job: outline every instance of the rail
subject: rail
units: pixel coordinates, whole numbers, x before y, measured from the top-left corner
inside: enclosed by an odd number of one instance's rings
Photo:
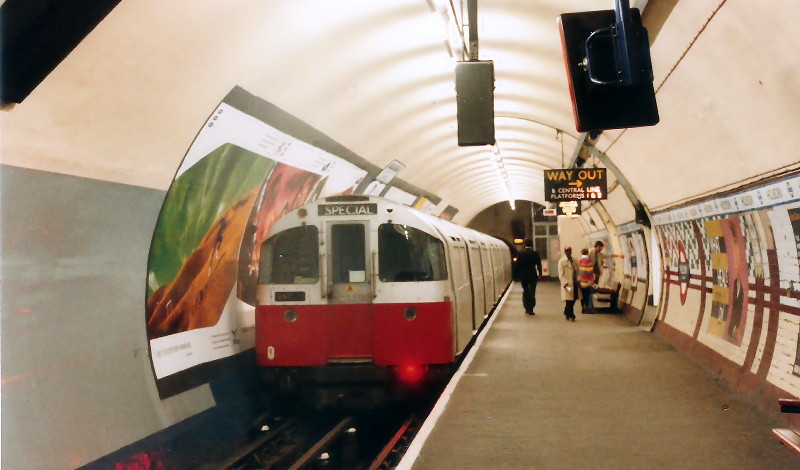
[[[330,447],[333,442],[343,435],[347,428],[351,424],[352,419],[348,417],[343,419],[332,429],[327,433],[315,444],[302,455],[288,470],[301,470],[308,467],[313,462],[328,448]]]
[[[398,446],[399,448],[400,443],[407,435],[412,424],[416,421],[413,416],[406,420],[403,424],[379,453],[372,462],[368,468],[368,470],[378,470],[388,468],[390,458],[393,454],[399,457]]]

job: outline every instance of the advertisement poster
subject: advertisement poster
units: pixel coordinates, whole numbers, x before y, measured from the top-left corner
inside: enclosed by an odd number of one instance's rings
[[[800,259],[800,207],[795,207],[787,210],[789,221],[791,228],[791,233],[793,236],[796,259]],[[798,346],[797,353],[795,357],[795,362],[793,366],[793,374],[800,377],[800,334],[798,337]],[[797,289],[800,289],[800,282],[796,283],[792,282],[789,290],[793,295]],[[794,275],[800,281],[800,263],[795,267],[796,271]]]
[[[367,173],[345,160],[295,138],[223,102],[214,112],[189,149],[165,198],[156,226],[149,254],[146,293],[146,325],[155,377],[160,379],[205,363],[243,352],[253,346],[255,292],[258,266],[259,247],[270,227],[283,215],[312,200],[336,194],[352,193]]]
[[[413,206],[413,205],[417,199],[417,196],[404,191],[395,187],[391,187],[386,191],[385,198],[403,205],[409,206]]]
[[[628,249],[631,254],[631,258],[628,264],[630,270],[631,284],[634,289],[638,286],[639,281],[646,282],[649,276],[649,272],[648,257],[643,232],[639,231],[630,235],[628,242]]]
[[[439,215],[441,219],[450,221],[458,213],[458,209],[452,206],[448,205]]]
[[[708,325],[708,332],[739,346],[743,338],[748,302],[749,280],[745,241],[739,217],[731,217],[725,219],[706,221],[705,226],[707,238],[714,243],[710,247],[711,265],[714,283],[712,287],[712,303],[711,318]]]

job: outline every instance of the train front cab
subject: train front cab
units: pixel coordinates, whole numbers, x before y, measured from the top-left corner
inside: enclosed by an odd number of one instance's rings
[[[307,207],[293,213],[278,222],[262,246],[256,319],[256,358],[268,381],[281,383],[286,387],[314,384],[382,384],[395,381],[412,382],[425,369],[427,373],[445,375],[444,367],[455,360],[452,301],[444,246],[435,230],[400,207],[388,217],[383,214],[360,217],[325,217],[317,207]],[[376,203],[376,211],[385,206]]]

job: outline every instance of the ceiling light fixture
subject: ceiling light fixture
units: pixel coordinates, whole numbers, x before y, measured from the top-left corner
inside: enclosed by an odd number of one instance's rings
[[[509,204],[512,210],[515,210],[515,198],[512,190],[509,176],[501,156],[499,145],[496,143],[490,147],[491,151],[490,158],[503,184],[506,191]]]
[[[465,54],[467,47],[464,35],[464,27],[463,20],[459,19],[453,0],[425,0],[432,14],[443,27],[443,34],[442,39],[448,54],[451,58],[460,57],[458,60],[464,60]]]

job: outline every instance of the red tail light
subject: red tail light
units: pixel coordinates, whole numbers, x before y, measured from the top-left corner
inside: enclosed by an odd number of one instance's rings
[[[425,371],[421,365],[412,364],[414,365],[402,365],[397,367],[396,372],[399,380],[403,383],[409,385],[416,385],[420,383],[424,377]]]

